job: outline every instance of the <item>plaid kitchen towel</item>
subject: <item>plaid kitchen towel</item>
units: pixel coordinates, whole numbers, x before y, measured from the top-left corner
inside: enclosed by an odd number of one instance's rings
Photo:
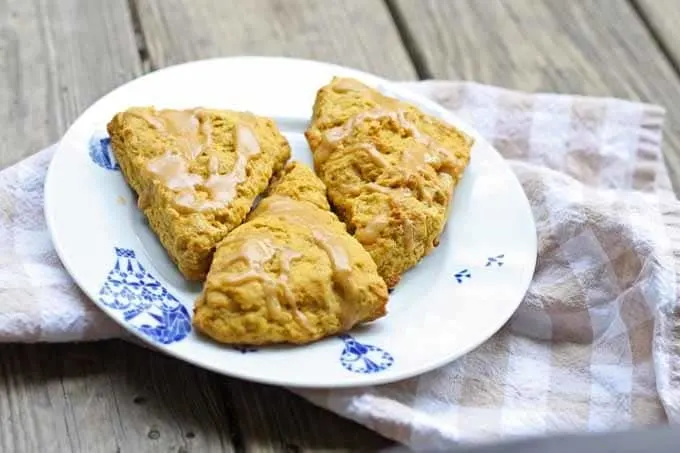
[[[507,437],[574,431],[595,431],[680,421],[680,310],[676,285],[680,254],[680,205],[673,194],[660,151],[663,110],[654,106],[618,100],[546,94],[527,94],[470,83],[432,81],[403,84],[438,101],[469,122],[510,161],[531,203],[538,229],[539,253],[536,274],[524,302],[504,328],[482,346],[453,363],[424,375],[388,385],[344,390],[294,390],[312,402],[365,425],[416,450],[446,450],[455,444],[492,441]],[[90,340],[121,335],[121,331],[107,319],[78,290],[60,264],[51,245],[42,212],[42,183],[52,150],[48,149],[0,173],[0,341],[57,341]]]

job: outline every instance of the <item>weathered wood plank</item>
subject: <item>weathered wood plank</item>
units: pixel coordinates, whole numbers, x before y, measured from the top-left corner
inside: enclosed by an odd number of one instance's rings
[[[172,390],[165,390],[154,411],[135,403],[136,387],[148,386],[149,379],[131,379],[128,374],[144,368],[134,363],[136,346],[102,343],[95,345],[25,346],[1,346],[0,355],[0,451],[73,451],[94,452],[175,450],[188,442],[175,414],[191,407],[190,401],[219,400],[219,396],[187,385],[198,380],[192,378],[193,368],[186,367],[177,373]],[[0,2],[0,123],[3,133],[0,139],[0,165],[4,166],[23,157],[56,140],[78,114],[98,97],[142,72],[126,0],[93,2],[89,0],[45,1],[29,2],[14,0]],[[205,416],[194,418],[197,425],[221,429],[189,429],[206,434],[192,442],[199,447],[231,446],[229,431],[221,425],[202,423],[205,418],[226,419],[224,410],[215,410],[213,402]],[[167,395],[176,395],[179,409],[164,411],[164,402],[172,399]],[[154,365],[158,359],[146,356],[142,362]],[[165,376],[157,375],[151,385],[165,381]]]
[[[680,22],[680,2],[677,0],[632,0],[634,6],[635,5],[654,34],[661,47],[668,57],[672,59],[676,68],[680,68],[680,29],[677,27]]]
[[[673,107],[680,104],[680,80],[655,43],[649,31],[626,0],[581,0],[445,1],[389,0],[405,24],[406,33],[419,56],[424,74],[439,78],[467,79],[530,91],[551,91],[639,99],[664,105],[668,109],[665,130],[665,155],[677,193],[680,188],[680,111]]]
[[[352,451],[363,450],[376,451],[389,443],[359,426],[300,400],[285,390],[222,377],[148,350],[118,340],[80,345],[2,345],[0,349],[0,451],[9,451],[136,452],[171,451],[175,452],[232,451]]]
[[[68,0],[55,2],[47,1],[0,0],[0,123],[2,130],[0,137],[0,169],[57,140],[73,119],[92,102],[116,86],[141,74],[141,69],[125,0],[104,1]]]
[[[0,408],[9,420],[2,424],[12,432],[3,432],[2,451],[144,452],[159,451],[232,451],[228,427],[230,417],[212,388],[206,386],[206,373],[184,364],[161,358],[156,354],[122,342],[104,342],[97,344],[67,345],[4,345],[0,351],[0,387],[6,391],[9,408],[0,401]]]
[[[93,2],[88,0],[41,1],[3,0],[0,4],[0,123],[3,132],[0,138],[0,168],[10,164],[58,139],[74,118],[94,100],[116,86],[139,75],[141,68],[126,0]],[[3,418],[0,428],[0,451],[69,451],[110,452],[125,446],[142,452],[146,437],[127,436],[133,423],[144,417],[133,415],[134,403],[115,387],[115,377],[104,372],[108,361],[106,345],[88,346],[4,346],[0,347],[0,413]],[[172,441],[164,439],[157,443],[165,450],[172,446]]]
[[[137,0],[138,12],[152,64],[159,67],[195,59],[235,55],[270,55],[317,59],[358,68],[391,78],[412,79],[415,73],[387,9],[381,0],[352,0],[319,2],[314,0],[199,0],[188,2],[181,0]],[[187,30],[191,30],[191,37],[187,36]]]

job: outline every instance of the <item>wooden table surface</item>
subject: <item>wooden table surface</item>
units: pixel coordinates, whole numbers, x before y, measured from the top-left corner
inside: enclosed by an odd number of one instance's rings
[[[680,0],[44,0],[0,0],[0,168],[11,164],[57,140],[75,118],[98,97],[147,71],[199,58],[247,54],[280,55],[316,59],[352,66],[394,79],[462,79],[526,90],[615,96],[661,104],[667,108],[664,151],[676,188],[680,188],[680,45]],[[0,452],[128,452],[374,450],[392,445],[389,441],[353,423],[315,407],[284,390],[223,377],[120,341],[85,344],[0,346]]]

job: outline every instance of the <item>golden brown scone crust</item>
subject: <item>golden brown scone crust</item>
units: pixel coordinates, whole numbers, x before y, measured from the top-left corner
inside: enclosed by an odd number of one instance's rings
[[[374,320],[385,315],[388,296],[386,286],[370,256],[346,230],[345,225],[329,210],[325,197],[325,187],[310,168],[298,163],[289,163],[269,194],[248,217],[246,222],[231,232],[218,247],[202,293],[195,305],[193,323],[198,330],[219,342],[234,344],[308,343],[349,329],[357,324]]]
[[[448,216],[448,208],[453,191],[469,162],[473,139],[454,127],[422,112],[414,106],[385,96],[354,79],[336,78],[318,91],[313,110],[313,118],[306,135],[314,156],[315,170],[326,185],[331,204],[352,233],[372,256],[389,288],[395,287],[404,272],[415,265],[437,245]]]
[[[189,111],[164,110],[158,111],[152,108],[132,108],[116,115],[108,125],[113,151],[126,180],[138,195],[140,207],[171,258],[185,277],[191,280],[202,280],[206,276],[216,244],[230,231],[243,222],[255,198],[266,189],[272,175],[279,171],[290,157],[290,147],[272,120],[247,113],[201,109]],[[198,182],[193,188],[177,190],[169,188],[167,183],[149,169],[151,164],[169,155],[186,157],[188,170]],[[225,199],[217,202],[211,199],[217,196],[205,187],[212,175],[233,176],[232,181],[235,185]],[[252,155],[243,155],[239,164],[238,130],[245,127],[254,136],[260,149]],[[164,127],[159,115],[178,120],[189,131],[176,127]]]
[[[287,164],[284,171],[275,177],[267,190],[267,195],[272,196],[276,195],[290,198],[294,200],[308,202],[313,204],[322,210],[327,211],[331,210],[326,193],[326,187],[322,181],[314,174],[310,168],[296,161],[292,161]]]

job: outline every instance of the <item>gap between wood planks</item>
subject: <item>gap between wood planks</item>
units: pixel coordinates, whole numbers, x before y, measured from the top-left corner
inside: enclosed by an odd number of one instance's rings
[[[659,30],[650,17],[648,13],[639,2],[639,0],[627,0],[631,7],[636,13],[648,31],[651,37],[656,44],[660,52],[668,62],[676,74],[680,77],[680,65],[673,56],[673,53],[670,48],[669,45],[663,35]]]
[[[430,79],[434,78],[434,74],[430,68],[422,51],[406,25],[406,20],[402,13],[392,0],[384,0],[385,5],[394,23],[402,43],[408,55],[411,60],[417,75],[420,80]]]
[[[128,9],[130,13],[130,18],[134,31],[137,51],[139,56],[144,73],[148,73],[158,69],[150,57],[148,46],[144,32],[136,0],[127,0],[128,5]]]
[[[421,48],[406,25],[406,19],[393,0],[383,0],[386,7],[394,23],[400,38],[414,66],[417,75],[420,80],[434,79],[434,73],[428,64]],[[137,0],[127,0],[129,12],[135,35],[137,50],[143,71],[147,73],[158,69],[150,55],[138,9]],[[625,0],[635,12],[648,31],[652,39],[665,59],[673,69],[680,78],[680,64],[674,59],[665,39],[659,32],[647,13],[641,6],[638,0]]]
[[[391,16],[397,29],[400,38],[413,64],[419,79],[424,80],[435,78],[434,73],[429,66],[421,48],[406,25],[406,19],[400,10],[395,4],[395,0],[383,0],[387,9]],[[652,39],[665,59],[673,69],[676,74],[680,77],[680,63],[675,60],[666,41],[650,18],[647,12],[639,3],[639,0],[625,0],[635,12],[649,33]],[[128,0],[132,3],[136,0]]]

